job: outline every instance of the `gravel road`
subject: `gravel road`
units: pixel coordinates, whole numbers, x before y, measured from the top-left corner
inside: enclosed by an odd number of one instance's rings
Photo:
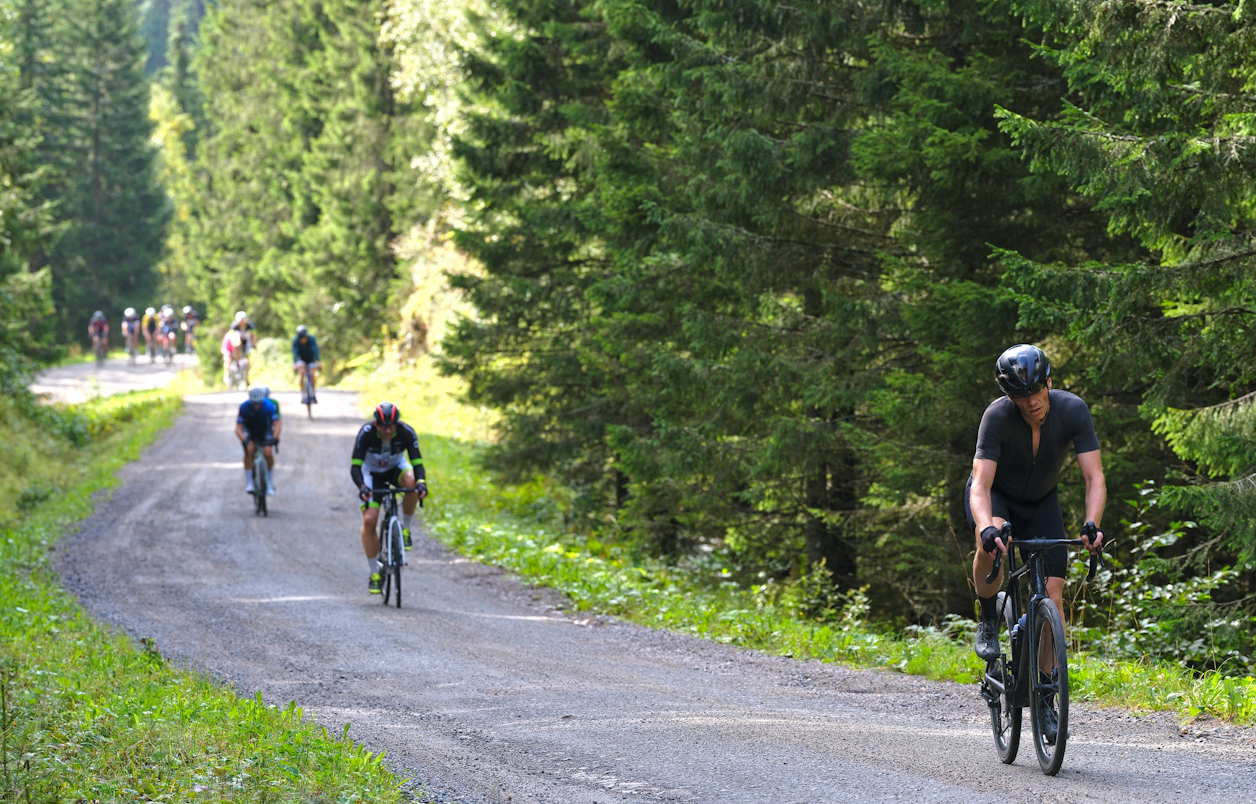
[[[127,358],[109,358],[103,367],[98,367],[94,362],[74,363],[50,369],[40,373],[30,388],[34,393],[46,395],[54,401],[75,404],[97,397],[135,390],[166,387],[181,370],[196,365],[197,357],[178,354],[170,366],[161,361],[150,363],[147,357],[141,355],[136,365],[129,365]]]
[[[578,804],[651,801],[810,804],[814,802],[1256,802],[1256,734],[1213,722],[1180,728],[1173,718],[1076,708],[1064,771],[1055,779],[1041,776],[1027,737],[1016,765],[1004,767],[995,756],[985,708],[974,687],[784,659],[562,610],[559,595],[523,586],[499,570],[463,560],[432,541],[418,540],[404,579],[404,608],[386,608],[366,593],[356,505],[346,467],[358,423],[350,395],[324,392],[314,421],[300,416],[295,395],[277,395],[287,411],[270,518],[256,518],[244,492],[239,447],[231,431],[240,393],[188,397],[185,415],[123,475],[125,483],[57,552],[61,578],[95,616],[137,637],[152,637],[166,656],[229,681],[243,695],[260,690],[270,703],[294,701],[335,732],[350,721],[352,736],[374,750],[386,750],[391,767],[422,784],[436,801]],[[429,466],[435,503],[439,504],[440,466]]]

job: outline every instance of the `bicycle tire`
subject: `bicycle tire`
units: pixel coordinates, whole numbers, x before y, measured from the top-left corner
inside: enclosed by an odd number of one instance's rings
[[[313,398],[311,377],[308,368],[304,376],[303,389],[303,395],[305,399],[305,405],[307,409],[307,418],[313,419]]]
[[[384,513],[380,531],[380,551],[379,556],[382,587],[382,605],[387,606],[390,600],[392,581],[392,559],[390,546],[386,537],[391,517]]]
[[[398,558],[394,561],[393,570],[396,589],[396,600],[395,604],[397,608],[401,608],[401,583],[402,557],[404,557],[404,546],[402,538],[400,523],[394,518],[391,522],[390,533],[390,541],[392,545],[392,554]]]
[[[1017,757],[1022,727],[1023,709],[1015,704],[1016,671],[1019,657],[1014,655],[1011,640],[1011,631],[1016,618],[1005,592],[1000,592],[996,599],[997,610],[1001,613],[998,636],[1000,649],[1000,658],[987,663],[986,674],[999,679],[1003,685],[1002,693],[987,683],[983,676],[983,691],[990,711],[991,723],[997,754],[1003,763],[1012,764]]]
[[[264,464],[265,460],[259,448],[254,456],[255,460],[253,470],[255,506],[255,515],[269,516],[266,510],[266,482]]]
[[[1045,709],[1043,698],[1035,688],[1030,699],[1031,723],[1035,748],[1041,770],[1045,775],[1054,776],[1059,772],[1064,758],[1068,733],[1068,680],[1067,653],[1062,618],[1054,603],[1048,599],[1040,599],[1037,604],[1035,644],[1041,644],[1041,639],[1049,630],[1053,647],[1051,659],[1055,667],[1054,680],[1057,723],[1057,734],[1053,744],[1047,741],[1042,727]],[[1036,666],[1033,670],[1036,679],[1037,671]]]

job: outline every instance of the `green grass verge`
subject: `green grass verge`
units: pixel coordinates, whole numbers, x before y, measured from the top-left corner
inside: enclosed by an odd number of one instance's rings
[[[893,631],[868,622],[861,596],[851,595],[822,621],[803,615],[778,588],[739,586],[710,559],[680,567],[632,557],[615,546],[602,544],[561,528],[556,501],[566,492],[541,480],[527,486],[500,487],[479,467],[478,454],[492,433],[493,413],[457,403],[462,387],[458,379],[439,376],[426,356],[410,367],[386,361],[347,379],[341,386],[362,391],[363,415],[377,400],[388,398],[400,404],[405,419],[419,431],[433,495],[427,518],[435,537],[472,559],[509,568],[529,583],[556,588],[567,594],[577,608],[619,616],[627,620],[795,658],[840,662],[968,683],[975,682],[982,667],[971,649],[973,623],[955,619],[944,627]],[[1214,673],[1198,674],[1181,665],[1149,659],[1139,662],[1109,661],[1097,656],[1072,654],[1070,679],[1073,699],[1141,711],[1168,710],[1187,718],[1208,714],[1242,724],[1256,724],[1256,679]]]
[[[622,617],[626,620],[794,658],[891,669],[935,678],[974,683],[982,667],[972,650],[972,623],[957,619],[944,628],[912,629],[905,633],[880,629],[866,620],[867,608],[860,594],[850,595],[823,620],[808,617],[769,587],[739,586],[715,562],[698,560],[681,567],[631,557],[620,549],[560,529],[550,500],[554,491],[541,482],[502,489],[478,466],[476,446],[447,437],[425,436],[422,441],[433,495],[428,522],[434,536],[470,558],[510,569],[529,583],[561,589],[578,608]],[[1094,656],[1076,655],[1071,659],[1070,680],[1073,699],[1139,710],[1171,710],[1187,718],[1207,713],[1242,724],[1256,724],[1256,679],[1194,673],[1180,665],[1162,662],[1110,662]]]
[[[161,390],[109,398],[75,409],[36,414],[48,420],[15,429],[21,418],[12,409],[3,425],[10,447],[38,441],[62,470],[38,481],[60,485],[57,493],[27,495],[33,503],[4,530],[0,547],[0,801],[394,802],[401,800],[400,781],[383,766],[382,757],[306,721],[294,704],[282,710],[235,694],[213,681],[169,666],[154,650],[140,648],[92,623],[74,600],[57,586],[48,568],[48,549],[93,508],[93,493],[117,485],[115,472],[141,452],[178,415],[179,398]]]

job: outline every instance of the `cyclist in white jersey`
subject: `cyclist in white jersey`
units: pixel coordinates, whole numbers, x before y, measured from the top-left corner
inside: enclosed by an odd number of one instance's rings
[[[372,493],[393,486],[414,490],[404,495],[402,505],[402,531],[406,551],[412,548],[411,527],[418,500],[427,496],[425,471],[415,432],[410,426],[402,422],[397,407],[389,402],[382,402],[374,408],[373,422],[363,426],[357,436],[351,462],[351,475],[361,497],[363,517],[361,540],[369,565],[368,588],[371,594],[380,594],[381,578],[378,562],[380,544],[377,530],[380,502]],[[368,472],[370,476],[370,483],[365,479]]]

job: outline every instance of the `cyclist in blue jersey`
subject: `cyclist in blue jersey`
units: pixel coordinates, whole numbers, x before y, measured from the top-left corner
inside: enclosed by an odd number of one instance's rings
[[[298,386],[302,387],[302,375],[308,367],[310,371],[310,386],[308,403],[318,403],[314,391],[314,371],[321,368],[319,348],[315,337],[309,333],[305,325],[297,326],[295,337],[292,342],[294,369],[297,379]],[[302,404],[307,404],[307,399],[302,397]]]
[[[282,428],[282,419],[277,406],[272,400],[266,398],[266,389],[262,387],[250,388],[248,400],[240,405],[236,426],[236,434],[244,450],[244,467],[246,482],[246,492],[252,493],[254,489],[253,474],[254,459],[258,444],[271,440],[278,441]],[[270,468],[271,486],[266,490],[268,495],[273,495],[275,491],[273,476],[275,464],[273,447],[268,445],[263,447],[263,454]]]

